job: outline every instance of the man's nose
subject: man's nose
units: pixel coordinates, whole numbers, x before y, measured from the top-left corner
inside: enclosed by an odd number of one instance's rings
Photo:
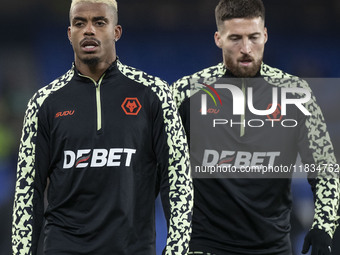
[[[247,38],[246,38],[242,40],[241,53],[246,54],[250,54],[251,52],[251,41]]]
[[[89,23],[85,26],[84,31],[84,35],[93,35],[95,34],[95,30],[94,26],[90,23]]]

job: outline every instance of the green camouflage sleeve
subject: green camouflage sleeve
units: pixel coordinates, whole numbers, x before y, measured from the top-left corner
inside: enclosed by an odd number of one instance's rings
[[[67,73],[41,89],[33,96],[29,102],[25,115],[18,157],[17,172],[17,176],[13,209],[12,232],[12,250],[14,255],[25,255],[36,254],[40,234],[43,221],[44,199],[44,189],[46,185],[46,175],[48,163],[47,157],[48,147],[47,141],[42,134],[38,135],[39,124],[41,121],[38,117],[41,106],[45,100],[50,94],[64,86],[72,77],[74,72],[71,68]],[[44,173],[40,170],[43,169]]]
[[[315,205],[315,212],[312,227],[323,230],[332,237],[338,225],[339,218],[337,214],[339,205],[339,197],[340,193],[339,180],[339,173],[335,171],[337,164],[333,147],[322,112],[307,82],[295,76],[290,75],[270,66],[263,64],[262,66],[261,73],[270,84],[281,87],[295,87],[307,89],[311,94],[311,99],[303,106],[312,114],[301,118],[304,123],[301,130],[298,143],[300,156],[305,166],[310,168],[319,169],[319,171],[313,171],[305,170],[308,174],[308,180],[311,185],[314,197]]]
[[[311,162],[312,166],[317,166],[320,170],[316,176],[310,170],[309,175],[309,182],[311,183],[315,202],[315,213],[312,228],[322,229],[332,237],[338,225],[339,218],[337,214],[339,203],[339,176],[336,171],[336,160],[333,147],[322,112],[313,95],[312,98],[306,105],[306,107],[312,114],[306,118],[305,124],[308,131],[306,137],[309,143],[309,147],[312,152],[313,161]],[[305,87],[310,90],[308,84],[305,82]]]

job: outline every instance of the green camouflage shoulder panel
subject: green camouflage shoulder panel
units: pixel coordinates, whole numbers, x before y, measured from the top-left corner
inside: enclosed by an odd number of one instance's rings
[[[307,136],[309,143],[309,147],[313,154],[314,164],[317,166],[332,166],[336,165],[336,160],[333,147],[322,112],[316,101],[316,99],[311,90],[307,82],[295,76],[290,75],[281,71],[281,70],[262,64],[261,74],[267,82],[275,86],[284,87],[294,87],[307,89],[312,94],[312,98],[305,104],[305,108],[312,114],[306,118],[305,124],[308,131]],[[339,177],[331,170],[325,169],[318,174],[317,178],[315,198],[315,215],[312,227],[324,230],[332,237],[338,224],[338,218],[337,214],[339,203],[339,191],[340,193]]]
[[[182,78],[173,83],[170,87],[173,97],[174,100],[178,109],[180,106],[186,98],[189,98],[194,94],[192,93],[194,89],[192,85],[199,79],[202,79],[202,81],[208,84],[211,84],[215,82],[225,74],[226,69],[223,63],[219,63],[219,64],[204,69],[191,75],[185,76]]]
[[[47,97],[64,86],[70,81],[74,74],[73,68],[64,75],[41,89],[30,99],[25,115],[20,146],[19,151],[17,169],[17,177],[15,191],[15,196],[13,208],[12,237],[12,244],[13,254],[20,255],[25,255],[32,254],[32,238],[33,226],[32,222],[34,213],[33,208],[33,201],[34,190],[33,185],[35,178],[35,146],[38,127],[38,113],[41,106]]]
[[[128,78],[149,87],[157,96],[162,104],[163,114],[169,149],[169,184],[170,188],[169,199],[171,211],[170,216],[166,250],[165,254],[170,255],[187,254],[189,246],[189,242],[191,233],[191,222],[193,202],[193,189],[191,177],[188,147],[184,131],[167,83],[156,77],[151,76],[142,71],[136,69],[125,65],[117,61],[117,65],[120,72]]]

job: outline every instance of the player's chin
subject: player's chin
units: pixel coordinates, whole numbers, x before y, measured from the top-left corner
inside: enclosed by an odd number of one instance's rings
[[[254,77],[258,72],[260,68],[260,66],[259,65],[255,65],[253,62],[249,65],[245,66],[243,65],[239,66],[239,72],[243,74],[241,75],[244,77]]]
[[[93,56],[88,56],[84,57],[80,60],[85,64],[90,66],[94,66],[97,65],[100,61],[99,57]]]

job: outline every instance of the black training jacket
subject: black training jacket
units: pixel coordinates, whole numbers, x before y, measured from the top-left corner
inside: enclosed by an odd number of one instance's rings
[[[264,64],[255,78],[236,79],[221,63],[178,80],[170,87],[190,141],[191,161],[203,165],[207,162],[217,166],[234,166],[237,171],[253,166],[262,167],[262,165],[287,166],[293,174],[298,152],[304,165],[310,168],[327,165],[338,170],[333,149],[321,111],[308,85],[305,81]],[[292,201],[290,188],[291,176],[273,176],[266,178],[251,173],[247,175],[222,176],[223,178],[213,178],[204,172],[201,179],[199,173],[194,180],[194,204],[192,237],[190,243],[190,251],[205,252],[211,254],[289,254],[291,251],[289,238]],[[247,91],[247,88],[252,87],[253,105],[255,109],[265,110],[271,107],[274,87],[279,94],[284,88],[302,88],[311,92],[311,99],[303,105],[312,115],[304,115],[297,107],[287,106],[287,113],[284,117],[278,107],[272,114],[259,116],[250,111],[247,106],[243,115],[234,115],[232,111],[235,108],[231,92],[217,91],[217,84],[232,84],[239,91]],[[339,179],[333,175],[320,175],[308,170],[308,179],[314,192],[315,204],[315,215],[312,227],[324,230],[332,237],[337,225],[337,211],[339,200]],[[203,94],[207,99],[206,115],[202,117],[201,100]],[[224,123],[215,129],[212,125],[214,119],[218,119],[217,123]],[[247,100],[238,97],[236,103],[246,104]],[[192,164],[192,172],[196,174],[196,165]],[[301,171],[297,165],[296,172]],[[197,122],[204,117],[205,121]],[[271,122],[271,118],[278,121]],[[216,89],[216,95],[212,88]],[[218,93],[221,101],[217,98]]]
[[[191,230],[192,190],[188,154],[188,148],[184,131],[170,92],[166,83],[143,72],[125,65],[117,59],[97,81],[83,75],[74,66],[65,74],[37,92],[29,102],[25,117],[19,153],[13,217],[13,227],[12,236],[13,254],[36,254],[44,216],[46,220],[44,228],[44,254],[89,254],[146,255],[155,254],[155,198],[162,189],[165,214],[168,221],[168,229],[166,254],[186,254]],[[47,185],[47,207],[44,212],[44,191]]]

